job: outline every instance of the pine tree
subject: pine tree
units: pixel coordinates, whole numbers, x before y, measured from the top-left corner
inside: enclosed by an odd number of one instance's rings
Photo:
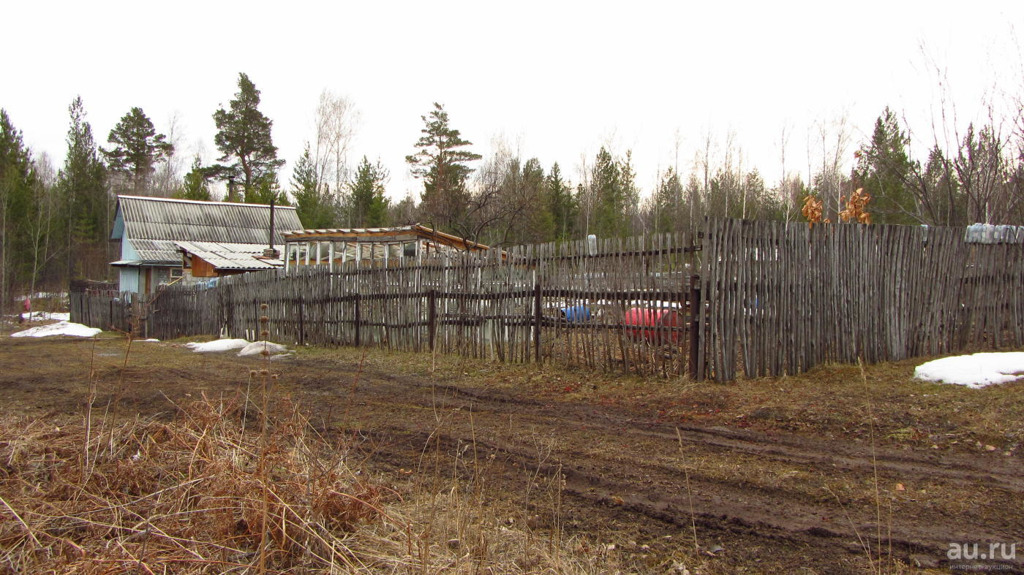
[[[855,177],[858,185],[873,198],[871,209],[874,222],[886,224],[919,224],[918,212],[914,197],[907,185],[908,180],[915,167],[906,150],[909,140],[900,127],[896,115],[887,107],[876,121],[871,141],[868,145],[861,148],[856,154],[858,160],[855,169]]]
[[[81,97],[76,97],[69,108],[70,126],[67,137],[68,149],[64,164],[58,175],[57,186],[62,197],[65,211],[63,225],[69,277],[85,277],[99,278],[109,276],[107,246],[107,238],[110,233],[113,203],[107,192],[107,171],[102,161],[89,124]]]
[[[467,163],[481,159],[480,155],[461,148],[471,145],[469,141],[462,139],[459,131],[450,127],[448,115],[441,104],[434,102],[434,108],[429,115],[420,117],[424,123],[423,134],[415,145],[420,151],[406,157],[414,177],[424,180],[424,189],[421,196],[421,209],[425,222],[441,230],[459,233],[465,226],[464,218],[469,199],[466,183],[472,170]]]
[[[559,163],[554,163],[545,179],[545,188],[548,210],[551,215],[553,230],[553,239],[566,240],[576,236],[576,225],[578,214],[578,203],[572,192],[571,186],[562,179]]]
[[[349,185],[351,204],[350,214],[353,226],[360,227],[384,227],[387,223],[389,211],[389,201],[385,193],[385,184],[389,176],[388,172],[379,161],[375,164],[371,164],[368,159],[364,156],[356,171],[353,181]]]
[[[175,197],[179,199],[195,200],[200,201],[209,201],[212,199],[206,169],[202,167],[200,155],[196,155],[193,162],[191,170],[185,175]]]
[[[213,115],[218,132],[215,136],[215,144],[222,154],[218,162],[234,162],[217,166],[212,171],[214,176],[231,184],[239,177],[246,202],[268,199],[274,194],[277,171],[285,162],[277,157],[277,147],[273,144],[271,134],[272,122],[258,108],[260,101],[260,93],[245,73],[240,73],[238,83],[239,89],[227,110],[220,108]],[[229,185],[228,201],[237,198],[233,185]]]
[[[496,205],[496,231],[501,230],[500,235],[492,233],[495,241],[503,245],[517,245],[539,243],[550,240],[556,225],[545,201],[545,176],[544,171],[538,159],[530,158],[524,163],[517,157],[511,157],[505,162],[496,196],[493,200]]]
[[[244,190],[243,202],[251,204],[267,204],[274,203],[280,206],[285,206],[289,205],[287,195],[282,191],[276,174],[266,174],[257,180],[252,188]]]
[[[311,156],[309,145],[307,144],[302,155],[294,166],[291,181],[292,196],[295,201],[297,214],[305,229],[320,229],[335,227],[335,208],[324,188],[322,192],[317,169]]]
[[[167,141],[165,135],[157,133],[151,121],[139,107],[133,107],[109,133],[108,141],[115,146],[110,150],[101,150],[106,160],[112,176],[120,180],[122,187],[133,195],[148,194],[151,190],[151,179],[159,162],[164,161],[173,153],[174,146]]]
[[[33,221],[33,212],[36,206],[33,200],[33,190],[37,183],[29,151],[25,146],[21,132],[14,127],[6,111],[0,108],[0,300],[5,308],[12,299],[14,287],[30,283],[27,273],[31,271],[27,224]]]
[[[687,223],[683,209],[683,188],[679,176],[671,166],[661,177],[656,191],[651,201],[652,207],[653,230],[658,233],[669,233],[682,230]]]
[[[627,153],[626,159],[622,161],[616,160],[606,148],[602,147],[598,153],[591,174],[590,193],[593,204],[593,219],[590,232],[603,237],[624,237],[630,235],[633,229],[632,218],[636,212],[638,192],[635,186],[635,176],[631,164],[631,154]]]

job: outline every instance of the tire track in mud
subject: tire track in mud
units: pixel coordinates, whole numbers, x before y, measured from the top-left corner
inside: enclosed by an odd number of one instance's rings
[[[515,415],[523,423],[547,425],[553,428],[570,429],[564,422],[591,428],[607,428],[639,438],[655,438],[676,444],[678,431],[684,444],[754,455],[794,464],[824,466],[851,472],[872,473],[876,470],[894,477],[940,479],[974,484],[980,483],[1014,492],[1024,492],[1024,466],[1016,459],[982,455],[978,457],[944,453],[930,453],[875,447],[873,456],[870,445],[815,439],[793,435],[768,434],[750,430],[715,426],[673,425],[644,420],[617,408],[570,402],[549,402],[476,388],[464,388],[452,385],[433,385],[411,377],[378,373],[371,375],[388,383],[382,385],[398,394],[409,396],[408,401],[427,406],[422,397],[409,393],[409,389],[434,390],[449,407]],[[532,408],[533,412],[523,412],[520,408]]]
[[[422,420],[414,415],[374,420],[373,430],[361,430],[378,438],[376,452],[397,467],[417,467],[427,444],[434,440],[445,453],[452,453],[473,438],[476,448],[498,455],[513,492],[525,469],[535,470],[547,477],[562,473],[565,494],[576,500],[582,514],[591,516],[647,518],[678,530],[698,529],[761,541],[784,541],[789,546],[818,549],[823,555],[864,554],[864,540],[872,541],[879,527],[876,502],[841,502],[840,495],[825,490],[829,480],[863,485],[874,481],[894,485],[898,481],[948,484],[962,490],[982,487],[1011,501],[1024,499],[1024,474],[1017,460],[877,448],[868,445],[713,426],[675,426],[645,420],[622,408],[581,403],[549,402],[500,391],[430,383],[413,377],[364,372],[350,400],[359,404],[352,411],[432,412],[448,419],[444,422]],[[950,541],[1012,540],[1024,530],[1024,519],[994,518],[983,512],[963,512],[954,517],[944,508],[904,501],[900,506],[914,511],[905,513],[882,512],[881,525],[894,554],[909,562],[911,557],[926,556],[941,562]],[[766,469],[791,468],[815,478],[798,483],[766,480],[753,481],[701,469],[709,461],[736,460],[752,461]],[[545,461],[540,461],[535,446],[515,433],[525,436],[556,438]],[[818,494],[808,493],[808,486],[817,486]]]
[[[517,472],[536,470],[548,477],[561,472],[565,480],[564,492],[589,505],[594,512],[601,514],[629,513],[656,520],[684,531],[690,529],[692,520],[701,529],[739,533],[749,537],[787,540],[802,545],[840,547],[850,554],[863,552],[858,534],[875,534],[874,508],[844,513],[838,505],[810,501],[783,488],[773,489],[699,477],[699,469],[690,473],[688,490],[683,469],[651,464],[636,459],[627,463],[579,452],[561,451],[551,456],[553,463],[538,463],[535,454],[506,442],[482,439],[481,428],[476,427],[476,445],[479,450],[501,454],[500,461]],[[892,517],[882,519],[891,523],[883,528],[893,533],[886,543],[896,555],[934,554],[947,548],[948,542],[977,538],[983,540],[1006,539],[1007,535],[989,532],[965,522],[960,528],[937,535],[931,520],[920,526]],[[392,440],[390,447],[383,449],[396,467],[416,467],[426,445],[438,440],[444,453],[453,453],[468,441],[463,434],[413,432],[404,426],[374,431]],[[404,437],[401,442],[393,442],[396,436]]]

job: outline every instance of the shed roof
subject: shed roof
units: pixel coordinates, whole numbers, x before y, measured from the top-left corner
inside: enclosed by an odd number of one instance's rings
[[[263,258],[263,250],[266,246],[251,244],[179,241],[174,244],[180,250],[202,259],[218,270],[236,270],[247,271],[280,268],[284,266],[284,261],[279,258]],[[278,254],[283,249],[283,245],[277,245]]]
[[[128,241],[136,252],[142,264],[169,263],[181,260],[176,241],[208,242],[232,244],[250,244],[264,246],[268,245],[270,222],[270,205],[211,202],[132,196],[118,196],[115,218],[111,239]],[[282,230],[301,230],[301,226],[295,207],[274,207],[275,223],[273,244],[283,244]]]
[[[352,242],[381,242],[404,241],[419,239],[424,239],[465,250],[489,250],[488,246],[450,234],[434,230],[418,224],[413,224],[405,226],[386,228],[348,228],[314,229],[288,231],[283,234],[286,242],[291,242],[321,240],[340,240]]]

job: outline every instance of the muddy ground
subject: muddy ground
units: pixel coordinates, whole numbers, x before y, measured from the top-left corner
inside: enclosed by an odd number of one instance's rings
[[[198,355],[173,342],[141,343],[106,335],[98,340],[15,339],[0,337],[0,400],[2,412],[63,420],[80,417],[92,393],[93,407],[112,417],[175,417],[181,404],[198,397],[228,397],[253,386],[252,370],[266,367],[277,376],[271,393],[301,403],[314,427],[360,454],[360,464],[401,493],[423,488],[427,478],[463,476],[480,488],[497,520],[542,534],[556,533],[615,556],[615,564],[624,572],[791,573],[948,572],[951,568],[1024,573],[1024,464],[1021,460],[1024,383],[975,390],[913,381],[913,361],[872,367],[830,366],[797,377],[718,384],[600,374],[563,367],[509,366],[472,360],[380,351],[302,349],[290,358],[267,363],[230,354]],[[981,551],[1016,549],[1013,558],[949,559],[950,544],[976,544]]]

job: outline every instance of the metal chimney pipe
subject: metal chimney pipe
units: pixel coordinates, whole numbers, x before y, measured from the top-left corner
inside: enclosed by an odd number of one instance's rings
[[[274,239],[275,217],[275,197],[272,197],[270,201],[270,219],[269,242],[269,249],[274,251]]]
[[[276,258],[280,255],[275,248],[274,243],[275,217],[275,197],[272,197],[270,203],[270,225],[268,243],[268,248],[264,252],[264,257],[269,258]]]

